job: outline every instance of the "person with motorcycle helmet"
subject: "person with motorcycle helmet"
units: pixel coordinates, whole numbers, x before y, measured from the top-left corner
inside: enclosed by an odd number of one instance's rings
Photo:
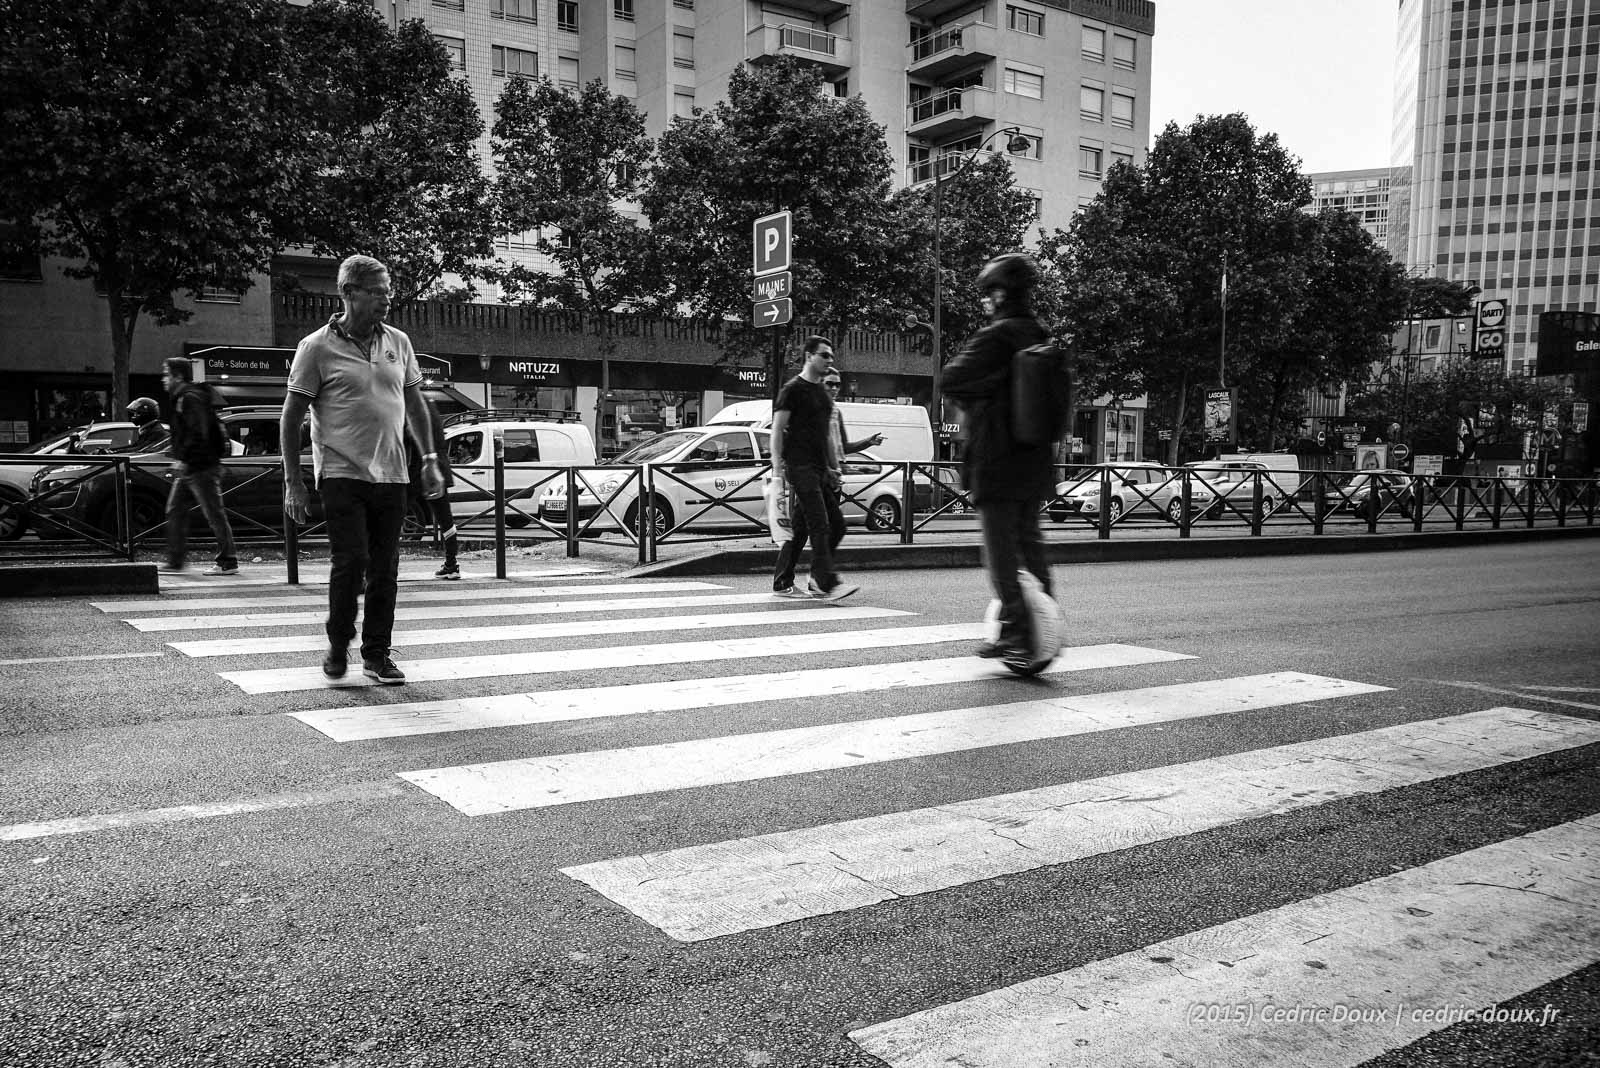
[[[963,458],[965,483],[980,518],[986,565],[992,587],[1000,603],[998,640],[980,645],[979,656],[1026,661],[1032,646],[1031,623],[1018,574],[1019,565],[1033,574],[1047,595],[1053,590],[1038,523],[1039,503],[1055,492],[1053,445],[1025,445],[1014,441],[1011,430],[1011,374],[1013,357],[1018,351],[1045,342],[1050,335],[1034,315],[1033,300],[1039,277],[1033,258],[1015,252],[989,260],[977,277],[976,287],[990,322],[974,333],[942,371],[939,388],[964,411],[966,444]]]
[[[138,397],[129,403],[126,410],[130,421],[137,427],[138,432],[130,450],[138,454],[158,451],[165,447],[170,437],[169,430],[161,420],[159,403],[148,397]]]

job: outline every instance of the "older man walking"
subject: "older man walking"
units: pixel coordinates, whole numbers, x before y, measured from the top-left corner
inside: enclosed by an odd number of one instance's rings
[[[348,668],[348,646],[355,637],[358,596],[365,595],[360,648],[364,674],[380,684],[404,684],[405,675],[392,661],[391,643],[398,577],[399,540],[407,505],[408,480],[405,441],[407,427],[419,442],[433,442],[421,388],[422,376],[408,335],[385,323],[392,293],[386,265],[371,257],[355,255],[341,263],[337,277],[344,310],[300,342],[292,363],[280,428],[286,512],[298,524],[309,520],[309,496],[300,464],[300,427],[309,410],[316,486],[322,499],[332,556],[326,630],[330,646],[321,668],[329,680],[343,678]],[[425,498],[436,498],[443,490],[435,452],[423,455],[421,475]]]

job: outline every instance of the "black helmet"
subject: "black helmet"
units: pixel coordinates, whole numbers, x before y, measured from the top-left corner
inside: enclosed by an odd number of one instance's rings
[[[159,420],[160,408],[156,401],[147,397],[139,397],[130,402],[126,409],[130,420],[138,427],[150,422]]]
[[[979,293],[986,293],[991,289],[998,288],[1004,290],[1009,297],[1027,296],[1037,286],[1039,278],[1038,268],[1032,257],[1021,253],[1012,253],[999,256],[989,261],[980,272],[977,278],[976,287]]]

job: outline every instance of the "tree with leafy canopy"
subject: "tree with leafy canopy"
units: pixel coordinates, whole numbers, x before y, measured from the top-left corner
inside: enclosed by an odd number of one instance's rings
[[[1430,369],[1405,374],[1404,368],[1391,362],[1372,368],[1350,393],[1346,415],[1377,429],[1381,437],[1391,424],[1400,424],[1408,443],[1435,448],[1454,441],[1457,415],[1464,410],[1474,419],[1476,437],[1481,445],[1520,443],[1522,432],[1537,424],[1545,411],[1570,413],[1570,402],[1559,385],[1551,381],[1506,373],[1500,362],[1449,356]],[[1493,413],[1488,422],[1479,419],[1482,412]]]
[[[1447,279],[1428,276],[1408,278],[1409,298],[1407,312],[1410,318],[1421,319],[1443,318],[1464,315],[1472,310],[1475,298],[1480,291],[1478,287]]]
[[[339,259],[356,252],[374,256],[388,267],[397,304],[439,291],[447,275],[458,276],[469,290],[493,252],[493,219],[488,184],[476,150],[484,125],[467,82],[453,74],[446,52],[421,20],[407,20],[391,31],[381,14],[366,0],[316,0],[291,23],[303,67],[291,73],[315,122],[307,132],[319,163],[305,174],[306,188],[299,208],[280,231],[289,243],[308,245],[316,254]]]
[[[1356,240],[1341,223],[1322,223],[1301,211],[1311,199],[1309,183],[1273,134],[1259,135],[1243,114],[1201,117],[1185,129],[1169,123],[1142,166],[1116,165],[1106,175],[1100,195],[1076,216],[1068,230],[1044,236],[1040,254],[1058,266],[1063,285],[1063,306],[1077,342],[1089,389],[1124,397],[1147,391],[1160,421],[1175,429],[1167,459],[1175,464],[1184,428],[1196,417],[1201,391],[1212,386],[1239,385],[1244,428],[1269,440],[1293,416],[1296,390],[1327,380],[1342,364],[1356,361],[1349,349],[1366,350],[1388,310],[1381,305],[1343,334],[1325,318],[1346,303],[1325,287],[1350,283],[1369,295],[1381,291],[1392,269]],[[1227,348],[1222,349],[1224,259],[1227,263]],[[1339,262],[1353,254],[1356,266]]]
[[[536,80],[512,79],[497,102],[492,145],[496,168],[495,197],[500,227],[507,232],[539,231],[536,248],[560,268],[558,272],[541,271],[518,264],[499,272],[498,277],[509,298],[582,312],[605,312],[642,298],[652,289],[644,262],[648,233],[617,203],[634,200],[653,153],[642,115],[628,98],[612,94],[599,79],[570,94],[543,77]]]
[[[861,98],[840,99],[824,93],[821,73],[813,66],[786,58],[758,68],[737,67],[730,78],[726,100],[689,118],[675,118],[657,144],[657,158],[640,200],[651,227],[651,262],[664,287],[658,304],[719,323],[727,316],[748,317],[751,303],[751,225],[756,218],[787,208],[792,214],[793,299],[797,317],[828,330],[895,323],[898,314],[882,297],[882,279],[896,247],[895,220],[888,206],[891,165],[883,128],[873,122]],[[729,355],[752,351],[765,337],[751,331],[729,331]]]
[[[0,0],[0,213],[44,256],[67,258],[66,276],[93,281],[105,299],[112,343],[111,375],[114,411],[127,405],[131,344],[141,315],[163,325],[177,325],[192,316],[174,298],[214,287],[243,292],[280,243],[274,231],[294,200],[297,171],[307,163],[301,99],[294,83],[289,7],[278,0],[84,0],[70,4]]]

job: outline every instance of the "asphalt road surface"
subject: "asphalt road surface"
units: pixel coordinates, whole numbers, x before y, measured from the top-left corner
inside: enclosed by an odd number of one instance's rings
[[[0,602],[0,1065],[25,1067],[506,1066],[1234,1066],[1600,1064],[1600,783],[1600,541],[1401,552],[1058,567],[1067,645],[1046,675],[1024,681],[970,655],[989,594],[978,571],[876,572],[842,607],[772,599],[765,578],[639,579],[543,562],[506,581],[437,582],[409,564],[394,641],[407,686],[325,685],[319,674],[323,586],[184,579],[158,597]]]

